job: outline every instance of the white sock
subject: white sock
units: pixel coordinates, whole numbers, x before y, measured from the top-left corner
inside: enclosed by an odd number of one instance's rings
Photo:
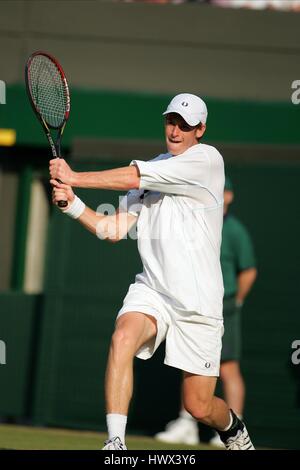
[[[179,412],[179,417],[181,418],[190,420],[195,421],[195,420],[191,414],[184,409],[181,409],[180,414]]]
[[[127,421],[127,417],[128,416],[119,414],[113,413],[106,415],[106,419],[108,432],[108,438],[111,439],[118,436],[125,445],[125,434]]]
[[[223,431],[228,431],[231,427],[233,422],[233,418],[231,412],[230,413],[230,421],[228,425]]]

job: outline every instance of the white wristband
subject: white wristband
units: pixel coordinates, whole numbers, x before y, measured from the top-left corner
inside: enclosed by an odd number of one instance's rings
[[[70,217],[74,219],[76,219],[80,217],[85,209],[86,206],[85,205],[82,200],[75,195],[75,197],[73,201],[69,207],[65,210],[61,211],[66,214]]]

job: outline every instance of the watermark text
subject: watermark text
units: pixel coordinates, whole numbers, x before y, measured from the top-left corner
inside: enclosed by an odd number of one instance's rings
[[[96,233],[99,239],[108,239],[112,241],[117,241],[121,239],[144,240],[157,240],[173,242],[174,240],[183,242],[188,250],[202,249],[201,244],[203,244],[197,235],[196,226],[202,223],[203,207],[190,207],[186,206],[185,210],[181,213],[178,224],[171,223],[171,221],[164,221],[164,223],[159,223],[157,219],[157,211],[151,211],[144,207],[143,202],[139,202],[138,198],[124,197],[120,195],[118,211],[112,204],[106,203],[99,205],[96,212],[99,217],[99,221],[96,228]],[[159,199],[159,193],[148,191],[146,196],[150,198],[153,193],[153,197]],[[127,216],[132,214],[132,218]]]
[[[0,80],[0,104],[6,104],[6,86],[4,81]]]
[[[300,104],[300,80],[294,80],[292,83],[291,88],[295,90],[292,94],[291,96],[291,100],[293,104],[297,105]]]
[[[6,345],[4,341],[0,340],[0,365],[5,365],[6,363]]]
[[[292,353],[291,360],[294,365],[299,365],[300,363],[300,340],[294,340],[291,345],[292,349],[294,349],[296,350]]]

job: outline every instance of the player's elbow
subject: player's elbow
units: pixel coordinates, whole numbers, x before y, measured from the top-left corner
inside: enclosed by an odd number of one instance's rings
[[[121,238],[117,236],[108,236],[98,232],[95,233],[95,234],[99,240],[111,243],[115,243],[119,242],[122,238]]]
[[[122,240],[127,238],[127,232],[126,230],[120,231],[122,230],[118,230],[113,233],[109,234],[105,240],[108,242],[112,243],[116,243]]]
[[[111,237],[107,238],[104,240],[110,243],[114,244],[120,241],[123,238],[115,237]]]
[[[116,218],[115,216],[109,216],[105,215],[107,216],[102,217],[100,221],[96,224],[96,233],[97,237],[101,240],[106,241],[113,243],[116,243],[120,239],[119,235],[119,230]]]
[[[119,214],[115,215],[106,216],[100,220],[96,227],[97,233],[98,238],[111,243],[116,243],[123,239],[126,235],[128,231],[128,227],[126,215],[125,213],[125,219]]]

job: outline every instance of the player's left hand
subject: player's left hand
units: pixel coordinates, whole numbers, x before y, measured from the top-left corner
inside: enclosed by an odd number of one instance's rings
[[[75,185],[76,177],[76,172],[74,172],[66,162],[64,159],[58,158],[56,158],[49,161],[49,170],[51,178],[59,180],[63,183],[70,186],[74,186]]]
[[[75,195],[71,187],[71,186],[65,184],[59,183],[55,180],[54,181],[53,179],[49,181],[53,188],[52,191],[52,200],[53,204],[58,206],[62,211],[64,211],[69,208],[73,201],[74,201]],[[58,204],[59,201],[67,201],[68,205],[65,207],[59,207]]]

